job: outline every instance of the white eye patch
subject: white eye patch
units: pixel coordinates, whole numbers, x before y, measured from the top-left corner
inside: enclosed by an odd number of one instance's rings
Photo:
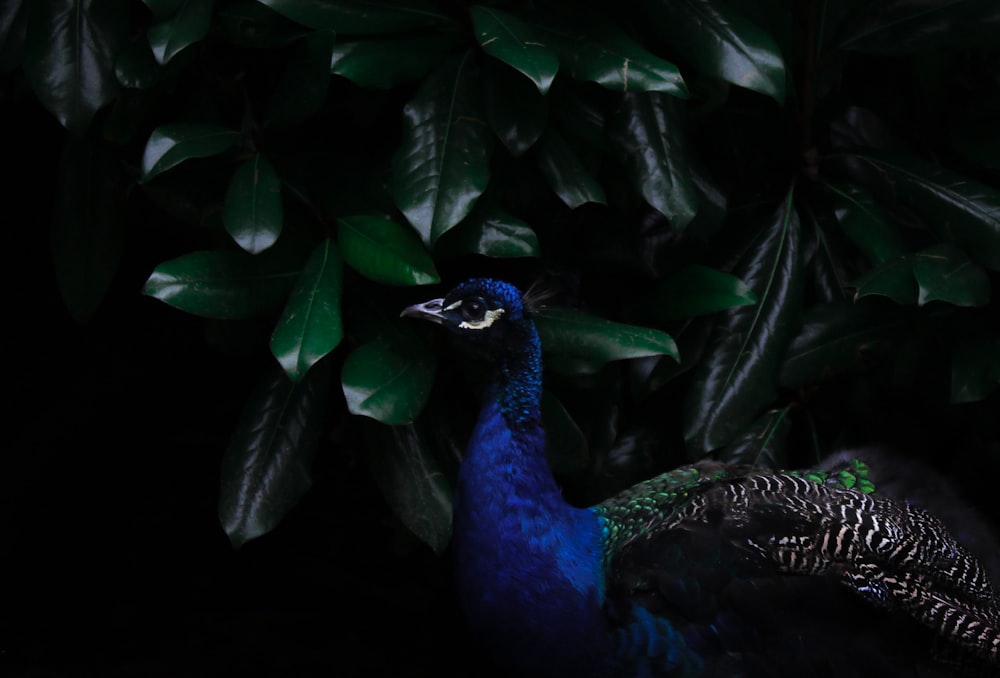
[[[484,315],[483,319],[476,321],[464,321],[459,324],[459,327],[465,329],[482,330],[490,327],[504,312],[504,308],[499,308],[494,310],[487,310]]]
[[[485,311],[483,319],[477,320],[465,320],[459,323],[458,327],[464,329],[480,330],[488,328],[504,313],[503,307],[498,309]],[[459,308],[462,304],[462,300],[458,300],[443,309],[445,311],[451,311]]]

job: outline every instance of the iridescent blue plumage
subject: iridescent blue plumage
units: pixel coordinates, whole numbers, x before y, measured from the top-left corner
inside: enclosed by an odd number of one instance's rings
[[[475,278],[460,285],[445,296],[403,311],[444,325],[490,364],[491,380],[459,474],[454,509],[455,578],[464,612],[474,633],[514,675],[627,676],[942,675],[934,667],[996,673],[1000,648],[1000,603],[980,562],[955,541],[939,521],[915,507],[871,494],[864,465],[809,473],[771,471],[703,462],[656,477],[594,507],[579,508],[567,504],[548,466],[540,408],[542,384],[541,344],[516,288],[499,281]]]

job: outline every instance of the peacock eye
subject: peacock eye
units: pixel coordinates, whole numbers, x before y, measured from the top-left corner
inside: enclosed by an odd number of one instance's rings
[[[463,301],[460,308],[464,320],[470,322],[477,322],[483,320],[485,316],[487,307],[485,302],[482,298],[475,297]]]

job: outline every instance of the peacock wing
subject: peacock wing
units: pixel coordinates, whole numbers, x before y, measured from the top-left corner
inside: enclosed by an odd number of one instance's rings
[[[705,462],[649,481],[597,507],[608,526],[606,556],[608,622],[629,630],[646,612],[664,621],[658,627],[673,630],[708,666],[735,662],[746,675],[931,675],[942,666],[946,675],[962,666],[972,675],[996,670],[996,596],[977,561],[958,545],[939,522],[918,509],[872,495],[861,467],[833,471],[777,473]],[[638,632],[632,651],[641,652],[643,634]]]

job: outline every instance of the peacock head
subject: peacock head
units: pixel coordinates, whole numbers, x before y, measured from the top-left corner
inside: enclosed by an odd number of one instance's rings
[[[444,326],[470,344],[484,350],[488,355],[499,356],[524,348],[524,341],[531,341],[534,334],[532,323],[528,318],[521,291],[507,282],[486,278],[476,278],[461,283],[443,297],[410,306],[404,309],[400,315],[425,319]]]

